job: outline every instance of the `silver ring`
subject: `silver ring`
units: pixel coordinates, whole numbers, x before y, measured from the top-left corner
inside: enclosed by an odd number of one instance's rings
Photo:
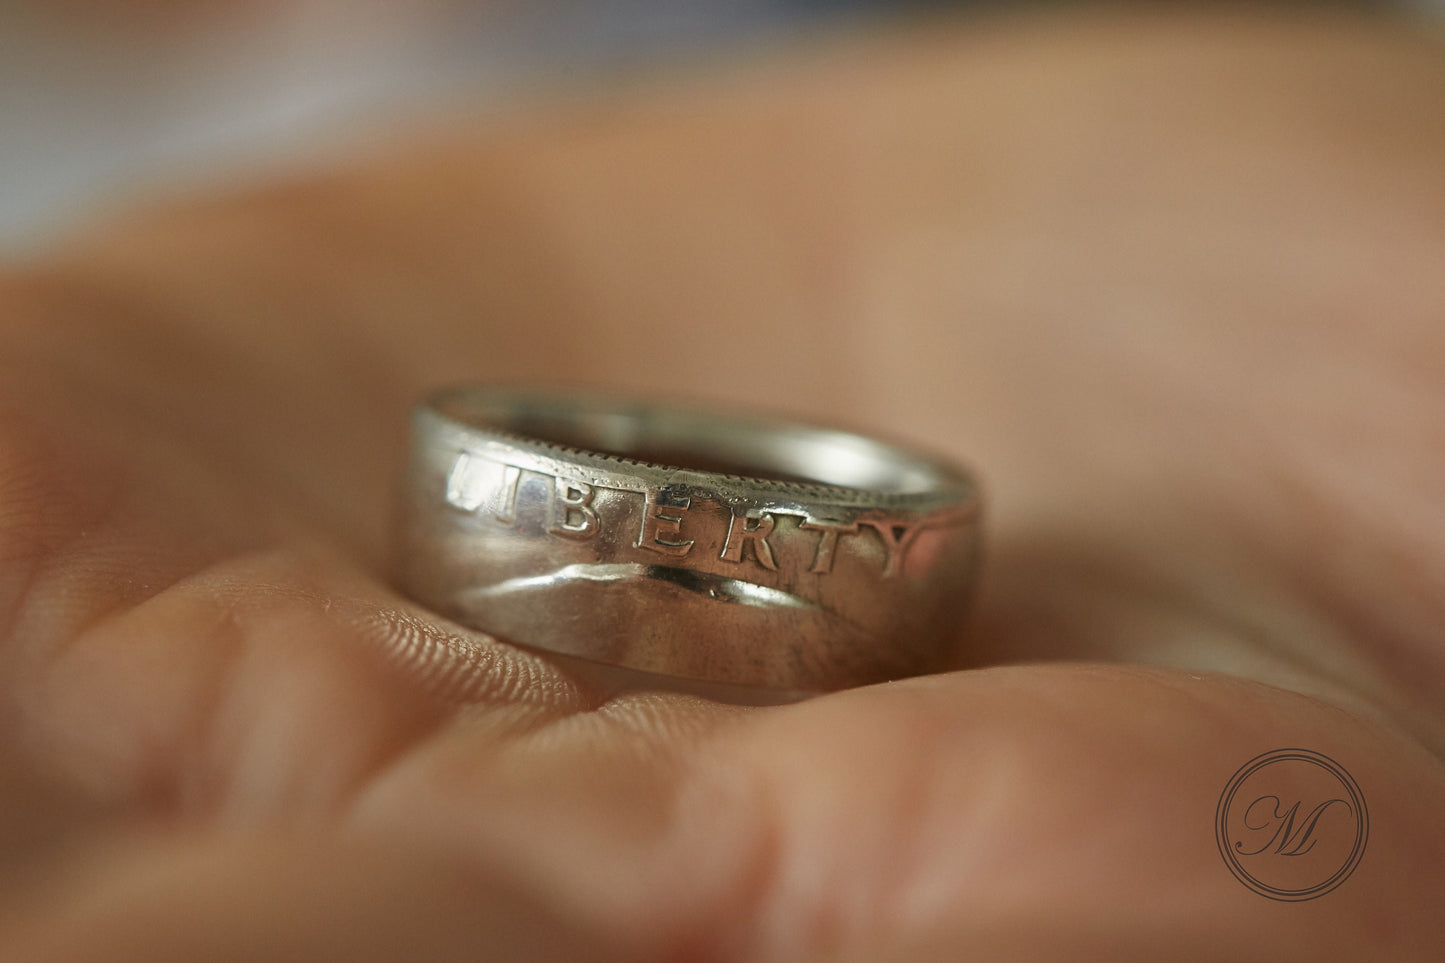
[[[399,541],[400,578],[412,597],[459,622],[522,645],[674,678],[798,691],[824,691],[933,671],[945,667],[959,633],[979,555],[978,495],[969,474],[947,463],[852,433],[581,394],[466,386],[436,394],[415,409]]]

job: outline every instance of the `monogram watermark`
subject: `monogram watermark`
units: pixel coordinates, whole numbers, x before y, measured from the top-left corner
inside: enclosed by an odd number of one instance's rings
[[[1216,834],[1219,850],[1228,868],[1239,881],[1264,897],[1283,901],[1301,901],[1317,898],[1339,886],[1355,869],[1363,855],[1368,837],[1368,810],[1360,788],[1345,769],[1327,756],[1310,750],[1290,748],[1271,751],[1252,759],[1236,772],[1221,795],[1216,812]]]

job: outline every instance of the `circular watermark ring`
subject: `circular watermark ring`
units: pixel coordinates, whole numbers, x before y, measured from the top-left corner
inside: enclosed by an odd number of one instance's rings
[[[1216,837],[1219,851],[1231,873],[1243,884],[1266,898],[1284,901],[1302,901],[1317,898],[1339,886],[1354,871],[1363,855],[1369,834],[1368,808],[1359,786],[1345,768],[1320,752],[1288,747],[1264,753],[1250,760],[1235,773],[1221,794],[1216,811]]]

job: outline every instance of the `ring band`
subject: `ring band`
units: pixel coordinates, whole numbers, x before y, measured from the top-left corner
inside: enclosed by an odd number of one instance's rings
[[[706,682],[823,692],[944,668],[960,629],[979,555],[978,495],[968,474],[944,462],[850,433],[582,394],[465,386],[441,392],[415,409],[399,540],[400,578],[411,597],[464,624],[516,643],[645,672]]]

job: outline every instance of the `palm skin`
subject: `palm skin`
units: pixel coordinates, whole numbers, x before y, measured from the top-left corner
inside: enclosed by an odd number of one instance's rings
[[[0,348],[0,683],[6,724],[0,941],[6,959],[1432,959],[1445,939],[1445,522],[1440,497],[1445,366],[1445,71],[1438,44],[1355,23],[1164,19],[995,25],[846,43],[668,91],[651,88],[441,134],[272,190],[137,217],[5,280]],[[726,707],[684,695],[601,692],[565,667],[431,616],[386,586],[387,523],[408,404],[430,385],[477,378],[571,381],[754,405],[920,441],[974,463],[988,484],[989,560],[959,671],[766,708]],[[1298,744],[1347,766],[1370,800],[1370,848],[1352,878],[1324,898],[1290,905],[1259,898],[1225,871],[1211,832],[1216,800],[1233,770],[1260,751]]]

